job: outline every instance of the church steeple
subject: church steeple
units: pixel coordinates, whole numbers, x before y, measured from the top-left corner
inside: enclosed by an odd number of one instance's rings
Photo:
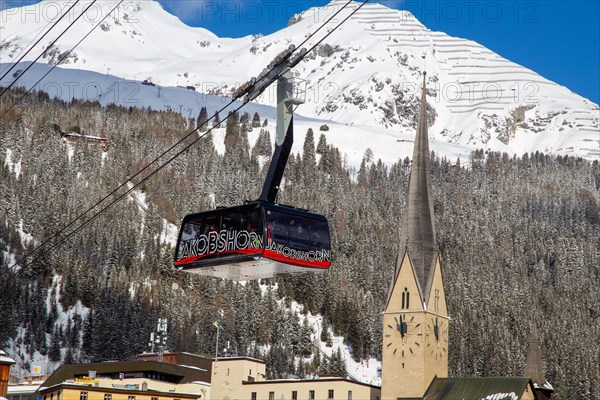
[[[422,86],[418,124],[415,140],[409,184],[403,220],[400,247],[395,273],[397,277],[405,251],[409,253],[417,278],[424,301],[428,302],[428,295],[432,277],[432,273],[436,257],[436,234],[435,229],[429,145],[427,115],[426,88],[426,73],[424,73]]]
[[[419,120],[415,140],[414,151],[403,220],[399,252],[394,275],[383,317],[382,382],[382,400],[395,400],[401,398],[421,398],[435,377],[448,377],[448,328],[449,320],[445,297],[441,268],[436,248],[436,242],[427,119],[426,82],[424,75],[420,104]]]

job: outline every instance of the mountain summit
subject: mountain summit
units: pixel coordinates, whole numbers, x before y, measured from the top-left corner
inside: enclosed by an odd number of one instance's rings
[[[407,135],[414,134],[418,115],[420,76],[427,69],[427,98],[431,139],[473,149],[480,148],[517,154],[538,151],[551,154],[574,155],[590,159],[600,159],[599,106],[472,41],[429,30],[407,11],[399,11],[376,4],[367,4],[323,42],[296,67],[295,74],[307,82],[307,101],[298,112],[306,117],[346,124],[394,131]],[[310,9],[293,17],[288,27],[267,36],[257,35],[234,39],[218,37],[205,29],[188,27],[153,1],[127,3],[111,14],[59,67],[93,71],[138,81],[147,80],[165,86],[193,86],[199,92],[228,96],[234,88],[259,73],[274,56],[291,44],[298,45],[346,3],[334,0],[325,7]],[[50,18],[70,5],[67,1],[44,1],[35,5],[5,10],[0,15],[3,22],[0,32],[0,63],[10,63],[43,30]],[[91,7],[74,26],[40,61],[53,64],[113,8],[116,2],[103,1]],[[55,31],[60,32],[90,2],[82,2]],[[333,28],[360,4],[352,3],[329,25]],[[270,105],[274,104],[274,96],[268,93],[259,98],[259,102]],[[314,43],[327,33],[325,28],[310,40]],[[30,54],[31,61],[40,53],[39,49]],[[52,39],[44,41],[46,48]]]

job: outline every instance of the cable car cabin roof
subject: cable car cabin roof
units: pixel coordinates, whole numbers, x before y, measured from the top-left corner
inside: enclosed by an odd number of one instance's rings
[[[183,220],[178,239],[174,263],[175,267],[187,272],[233,280],[253,280],[306,272],[322,272],[328,269],[331,263],[330,240],[327,220],[324,216],[307,211],[286,206],[257,201],[238,206],[219,209],[188,215]]]

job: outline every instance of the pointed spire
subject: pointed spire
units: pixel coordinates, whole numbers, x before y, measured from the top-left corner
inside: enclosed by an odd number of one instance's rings
[[[398,274],[404,253],[407,249],[409,254],[419,282],[423,298],[427,303],[428,288],[430,284],[436,255],[436,238],[434,218],[433,197],[431,178],[430,156],[428,136],[426,89],[426,71],[423,76],[423,82],[420,103],[420,111],[414,147],[410,177],[403,221],[399,255],[396,268],[396,278]]]
[[[524,374],[525,377],[529,377],[533,382],[539,386],[543,386],[546,382],[542,367],[541,352],[537,329],[533,326],[532,326],[529,338],[528,348],[528,352]]]

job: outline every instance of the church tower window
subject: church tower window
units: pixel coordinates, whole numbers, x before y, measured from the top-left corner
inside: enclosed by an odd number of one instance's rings
[[[401,308],[404,309],[408,309],[409,307],[410,294],[409,293],[407,288],[405,287],[404,291],[402,294],[402,304]]]

